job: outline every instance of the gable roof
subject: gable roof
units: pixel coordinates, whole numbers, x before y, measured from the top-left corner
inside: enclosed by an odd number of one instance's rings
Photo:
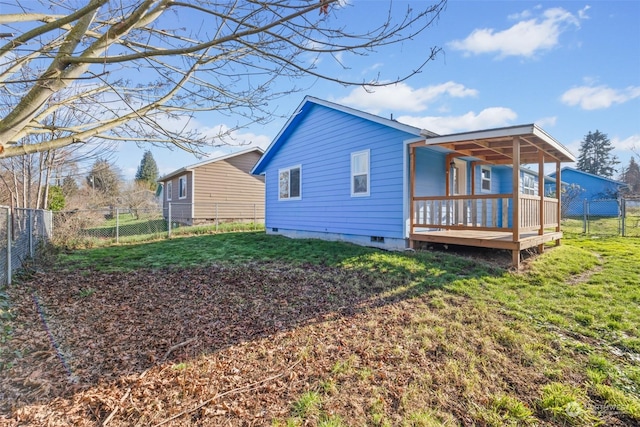
[[[621,181],[614,180],[610,178],[604,177],[569,167],[563,167],[561,170],[561,175],[564,183],[565,179],[563,175],[564,172],[569,171],[573,172],[587,176],[599,179],[605,182],[611,183],[618,186],[628,186],[628,184]],[[555,172],[548,175],[555,177]]]
[[[408,125],[400,123],[392,119],[387,119],[376,115],[310,96],[305,97],[294,113],[288,120],[278,134],[273,140],[259,161],[257,162],[252,171],[253,174],[260,174],[264,172],[264,168],[279,149],[290,134],[308,113],[314,105],[319,105],[373,122],[414,135],[417,137],[425,132],[418,128]]]
[[[252,147],[236,152],[219,156],[211,159],[187,166],[183,167],[165,175],[158,179],[158,183],[159,182],[165,181],[175,176],[208,164],[217,162],[256,151],[261,155],[264,154],[264,150],[258,147]]]

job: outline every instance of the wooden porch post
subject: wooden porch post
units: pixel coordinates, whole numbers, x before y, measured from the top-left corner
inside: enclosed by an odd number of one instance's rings
[[[410,175],[409,179],[410,183],[410,224],[409,247],[414,249],[415,244],[411,237],[414,232],[415,208],[415,203],[414,199],[415,195],[415,171],[416,167],[415,152],[416,148],[412,145],[410,145]]]
[[[544,235],[545,217],[545,207],[544,186],[545,182],[544,165],[544,153],[541,149],[538,152],[538,167],[539,179],[538,191],[540,199],[539,212],[539,216],[540,226],[538,232],[540,236]],[[538,253],[542,253],[544,250],[544,244],[539,244],[537,250],[538,248]]]
[[[556,162],[556,186],[557,208],[557,219],[556,232],[561,232],[561,225],[560,227],[562,213],[561,202],[562,183],[561,178],[561,165],[559,159]],[[560,246],[561,242],[559,238],[556,242],[556,246]]]
[[[475,195],[476,181],[475,171],[476,169],[476,162],[471,161],[473,162],[470,163],[471,173],[471,195]]]
[[[450,164],[453,158],[451,154],[447,154],[445,158],[446,163],[445,166],[445,174],[446,178],[445,191],[445,195],[447,196],[451,196],[451,169]]]
[[[513,169],[512,186],[513,208],[512,206],[513,216],[512,221],[513,233],[512,240],[514,243],[519,241],[520,231],[520,138],[516,136],[512,140],[513,150]],[[515,248],[512,252],[513,267],[519,268],[520,262],[520,250]]]

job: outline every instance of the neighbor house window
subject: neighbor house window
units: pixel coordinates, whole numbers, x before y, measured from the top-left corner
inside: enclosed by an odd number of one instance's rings
[[[170,201],[172,198],[172,181],[168,181],[166,184],[166,200]]]
[[[279,200],[297,200],[301,199],[301,167],[300,165],[279,170]]]
[[[183,199],[187,197],[187,180],[186,176],[183,176],[179,178],[179,199]]]
[[[526,174],[524,174],[523,179],[523,194],[528,195],[535,195],[536,193],[535,183],[535,179],[532,175]]]
[[[363,151],[355,152],[351,154],[351,196],[368,196],[370,193],[369,187],[370,187],[370,150],[365,150]]]
[[[481,190],[486,192],[490,192],[491,190],[491,169],[488,167],[482,167],[481,170]]]

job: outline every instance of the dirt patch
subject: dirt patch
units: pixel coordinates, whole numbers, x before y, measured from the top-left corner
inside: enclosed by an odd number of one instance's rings
[[[539,387],[546,381],[542,367],[554,357],[552,348],[542,348],[543,357],[528,350],[535,340],[505,327],[511,320],[463,298],[436,291],[412,293],[401,280],[360,271],[308,265],[299,267],[278,263],[257,263],[240,266],[221,266],[126,273],[64,272],[41,274],[11,291],[17,312],[13,337],[3,355],[0,388],[0,422],[9,425],[85,426],[172,425],[268,425],[297,416],[293,405],[307,391],[320,395],[319,410],[305,414],[299,422],[315,426],[322,417],[338,416],[345,425],[373,424],[383,419],[396,426],[431,407],[437,419],[466,424],[484,424],[492,396],[511,394],[535,410]]]

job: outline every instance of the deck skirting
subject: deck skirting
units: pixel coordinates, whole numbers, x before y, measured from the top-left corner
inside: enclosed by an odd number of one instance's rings
[[[522,233],[518,241],[513,241],[513,234],[509,232],[481,231],[469,230],[449,230],[447,231],[432,231],[418,232],[411,234],[410,240],[437,243],[490,248],[514,250],[522,250],[552,241],[560,240],[562,237],[562,232],[545,232],[542,236],[535,233]]]

